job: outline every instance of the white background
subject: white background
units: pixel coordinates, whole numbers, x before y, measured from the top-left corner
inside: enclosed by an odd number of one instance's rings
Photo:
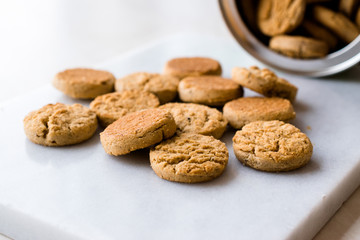
[[[198,33],[232,38],[222,19],[217,1],[213,0],[115,0],[104,0],[100,1],[92,0],[56,0],[52,1],[40,0],[0,0],[0,77],[1,81],[0,94],[0,102],[4,101],[31,91],[50,82],[57,72],[70,67],[81,67],[92,66],[119,55],[160,38],[180,32]],[[355,193],[317,236],[315,240],[332,239],[357,239],[360,234],[360,190],[358,189]]]
[[[171,1],[167,0],[103,0],[99,1],[77,0],[34,0],[30,1],[22,0],[2,0],[0,7],[0,57],[1,61],[0,74],[2,83],[6,82],[6,86],[0,87],[0,101],[29,91],[50,82],[55,73],[69,67],[85,66],[94,65],[154,40],[179,32],[193,32],[226,36],[231,36],[222,20],[216,1],[194,0]]]

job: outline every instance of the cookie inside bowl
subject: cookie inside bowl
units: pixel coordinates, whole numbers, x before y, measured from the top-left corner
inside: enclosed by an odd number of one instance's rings
[[[268,65],[284,71],[300,75],[313,76],[323,76],[333,74],[344,70],[356,64],[360,59],[360,39],[357,37],[359,33],[359,27],[354,23],[349,20],[350,26],[346,31],[347,36],[343,36],[329,25],[326,25],[317,18],[324,18],[323,13],[329,18],[329,13],[335,15],[335,19],[340,22],[335,26],[349,26],[348,22],[342,23],[342,19],[353,19],[340,12],[334,12],[339,3],[330,1],[318,3],[314,1],[301,1],[297,0],[291,1],[283,1],[259,0],[255,1],[235,0],[224,0],[219,2],[224,19],[233,35],[241,46],[254,57]],[[322,15],[319,17],[314,15]]]

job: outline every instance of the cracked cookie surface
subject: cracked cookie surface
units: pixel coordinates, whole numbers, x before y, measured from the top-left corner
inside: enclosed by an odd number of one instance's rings
[[[237,131],[233,139],[233,146],[234,152],[238,160],[244,164],[258,170],[273,172],[280,171],[287,171],[296,169],[303,166],[308,163],[311,158],[313,150],[312,144],[309,138],[297,128],[290,124],[275,120],[273,121],[258,121],[247,124],[241,130]]]
[[[177,133],[196,133],[206,135],[211,135],[216,138],[221,138],[221,137],[226,129],[227,123],[228,123],[221,112],[214,108],[202,105],[189,103],[169,103],[158,107],[161,109],[165,109],[169,111],[173,116],[177,126]]]
[[[286,80],[278,77],[275,73],[268,69],[260,69],[256,66],[251,66],[249,69],[237,67],[232,68],[232,79],[239,84],[243,86],[261,94],[267,97],[276,97],[285,98],[294,103],[296,97],[297,91],[297,87],[292,84]]]
[[[161,104],[163,104],[173,100],[177,94],[177,90],[179,82],[179,78],[169,75],[163,75],[154,73],[138,72],[126,76],[122,78],[117,79],[115,83],[115,91],[121,92],[127,90],[141,90],[148,91],[156,95],[159,99]]]
[[[176,124],[172,116],[168,111],[159,109],[149,109],[131,113],[120,118],[108,126],[100,135],[100,140],[104,149],[108,154],[117,156],[118,155],[123,155],[139,149],[145,148],[160,142],[165,139],[171,137],[176,131]]]
[[[189,183],[203,182],[211,180],[221,175],[227,165],[229,156],[228,151],[224,143],[210,136],[206,136],[198,134],[184,133],[167,140],[151,149],[150,154],[150,160],[151,166],[156,174],[161,178],[171,181]]]
[[[127,90],[122,92],[115,92],[99,96],[94,99],[90,104],[90,109],[94,111],[97,115],[99,119],[100,124],[104,127],[108,126],[119,118],[133,112],[141,110],[154,108],[160,105],[158,98],[152,93],[146,91],[134,90]]]
[[[33,142],[41,145],[50,146],[60,146],[76,144],[86,140],[94,134],[97,128],[97,121],[95,112],[79,104],[67,105],[60,103],[55,104],[49,104],[39,109],[28,114],[24,119],[24,128],[26,136]]]
[[[84,68],[75,68],[66,70],[57,74],[53,80],[54,87],[61,91],[65,94],[73,98],[80,99],[92,99],[100,95],[112,92],[114,88],[115,78],[110,72],[92,69]]]

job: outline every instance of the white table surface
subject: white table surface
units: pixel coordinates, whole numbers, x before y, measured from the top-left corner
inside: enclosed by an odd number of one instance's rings
[[[83,0],[56,0],[52,1],[40,0],[27,1],[23,0],[0,1],[0,75],[1,79],[0,98],[1,102],[37,89],[50,81],[55,73],[66,68],[81,66],[92,66],[124,53],[149,42],[180,32],[198,33],[232,38],[222,19],[216,0],[136,0],[132,1],[118,0],[89,1]],[[314,239],[318,240],[333,239],[357,239],[360,235],[360,190],[359,188],[324,227]],[[0,236],[0,240],[8,238]]]

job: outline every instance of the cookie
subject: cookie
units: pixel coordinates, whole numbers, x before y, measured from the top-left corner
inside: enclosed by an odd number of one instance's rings
[[[164,70],[164,74],[167,74],[175,76],[181,79],[187,77],[191,76],[214,75],[221,75],[222,69],[220,63],[214,59],[202,57],[185,57],[183,58],[176,58],[172,59],[166,63]]]
[[[308,163],[311,158],[313,150],[312,144],[309,138],[297,128],[290,124],[275,120],[273,121],[258,121],[247,124],[241,130],[237,131],[233,139],[233,148],[237,159],[245,165],[258,170],[272,172],[293,170],[301,167]]]
[[[274,36],[290,32],[299,26],[304,17],[306,4],[306,0],[260,0],[258,4],[257,17],[257,22],[258,26],[262,33],[268,36]]]
[[[360,7],[359,7],[356,14],[355,21],[356,24],[359,29],[360,29]]]
[[[60,103],[49,104],[35,111],[31,112],[25,117],[23,121],[25,133],[29,140],[37,144],[48,146],[62,146],[76,144],[84,141],[90,138],[95,132],[98,126],[95,112],[79,104],[67,105]]]
[[[349,18],[352,18],[355,12],[356,11],[359,4],[359,0],[340,0],[339,3],[339,8],[340,12],[341,12]]]
[[[206,136],[198,134],[185,133],[167,140],[160,144],[150,150],[150,160],[151,166],[154,171],[159,177],[170,181],[186,183],[193,183],[209,181],[221,175],[227,165],[229,156],[228,151],[224,143],[210,136]]]
[[[284,79],[280,78],[274,73],[268,69],[265,68],[260,70],[257,66],[251,66],[249,69],[236,67],[232,69],[232,79],[236,82],[243,86],[261,94],[267,97],[276,97],[285,98],[294,103],[296,97],[297,91],[297,87],[293,85]]]
[[[158,108],[168,110],[173,116],[177,126],[177,134],[186,133],[196,133],[204,135],[210,135],[216,138],[221,138],[225,130],[228,123],[221,112],[214,108],[202,105],[189,103],[168,103]]]
[[[228,120],[230,124],[233,128],[238,129],[242,128],[246,124],[256,121],[263,120],[275,120],[288,121],[295,118],[296,115],[292,106],[289,100],[281,98],[246,97],[247,98],[240,98],[226,103],[223,109],[224,117]]]
[[[326,42],[313,38],[306,37],[300,36],[296,36],[280,35],[271,38],[269,44],[269,48],[277,52],[289,57],[296,58],[302,58],[304,59],[325,57],[329,51],[329,47]]]
[[[159,99],[155,95],[151,93],[146,91],[134,90],[126,90],[122,92],[115,92],[102,95],[95,98],[90,104],[90,109],[94,111],[98,118],[101,125],[105,127],[117,120],[119,118],[133,112],[146,109],[155,108],[159,106]]]
[[[336,46],[338,42],[338,39],[329,31],[325,28],[319,25],[312,21],[308,20],[304,20],[302,24],[302,26],[308,34],[309,34],[313,37],[319,40],[326,42],[330,49],[334,49]]]
[[[75,68],[66,70],[57,74],[53,80],[53,84],[57,89],[61,91],[65,94],[73,98],[80,99],[92,99],[100,95],[108,93],[113,91],[114,87],[115,77],[110,73],[106,71],[102,71],[98,70],[83,68]]]
[[[100,140],[106,153],[117,156],[126,154],[136,150],[145,148],[160,142],[165,139],[171,137],[176,131],[176,125],[172,116],[168,111],[159,109],[148,109],[145,110],[134,112],[121,117],[106,128],[100,135]]]
[[[119,92],[126,90],[143,90],[148,91],[156,95],[159,99],[161,104],[163,104],[173,100],[177,95],[177,90],[179,82],[179,78],[169,75],[163,75],[152,73],[141,72],[137,72],[116,80],[115,85],[115,90]]]
[[[185,102],[189,102],[203,104],[213,106],[221,106],[229,101],[243,96],[243,89],[240,85],[229,79],[224,78],[216,76],[202,76],[198,77],[189,77],[182,80],[179,85],[178,90],[180,99]]]
[[[346,43],[350,43],[352,41],[359,35],[359,31],[355,24],[350,21],[347,17],[340,13],[337,13],[329,9],[322,6],[315,6],[312,11],[313,17],[314,19],[329,29],[337,35],[340,39]]]

